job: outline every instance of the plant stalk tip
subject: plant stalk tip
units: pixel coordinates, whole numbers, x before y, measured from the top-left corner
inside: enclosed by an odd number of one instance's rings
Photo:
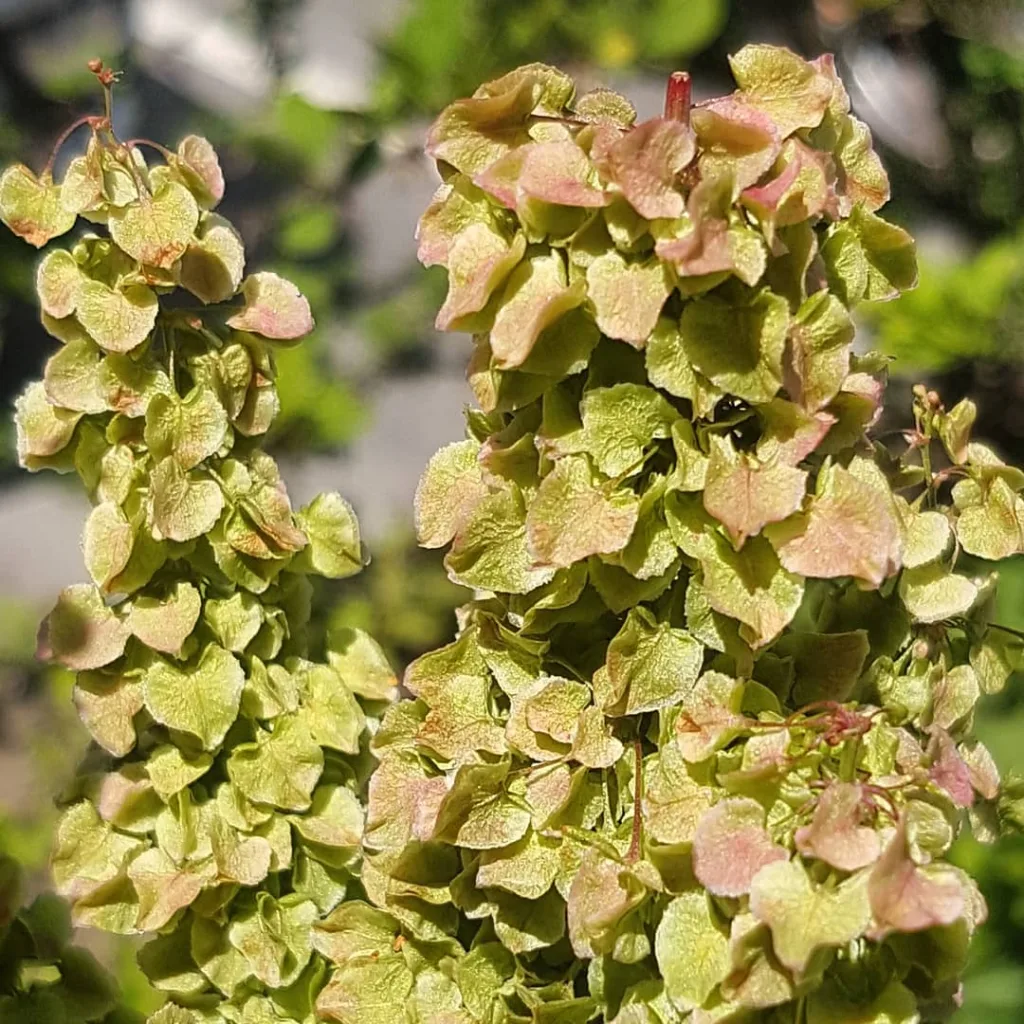
[[[665,119],[689,123],[692,97],[692,80],[690,74],[685,71],[676,71],[671,74],[667,83],[665,105]]]

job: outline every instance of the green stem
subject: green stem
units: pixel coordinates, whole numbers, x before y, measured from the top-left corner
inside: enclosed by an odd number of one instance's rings
[[[609,492],[617,488],[627,479],[641,470],[656,449],[652,447],[646,450],[640,459],[638,460],[618,476],[610,480],[602,486]]]
[[[622,855],[613,843],[600,834],[588,831],[577,826],[564,825],[559,829],[562,835],[571,837],[584,846],[598,849],[610,860],[620,863],[622,862]]]
[[[843,748],[840,763],[839,773],[841,781],[852,782],[856,780],[857,774],[857,764],[861,743],[861,737],[857,736],[846,741]]]
[[[208,473],[210,477],[225,489],[227,489],[226,483],[217,471],[211,465],[206,465],[202,468]]]
[[[634,801],[631,842],[627,857],[628,863],[635,863],[640,857],[642,845],[643,756],[641,738],[637,738],[634,742]]]
[[[549,655],[546,660],[551,663],[570,673],[577,681],[584,682],[589,681],[575,668],[567,661],[557,656]]]
[[[164,328],[162,332],[168,361],[168,375],[172,391],[177,395],[176,380],[175,348],[174,329],[172,326],[170,329]]]
[[[603,781],[604,811],[606,821],[611,828],[614,822],[614,818],[612,806],[609,769],[606,769],[603,774]]]
[[[934,476],[933,475],[930,450],[931,442],[930,434],[926,434],[926,442],[921,448],[921,459],[926,478],[926,489],[927,503],[930,507],[933,503]]]
[[[120,144],[111,128],[108,133],[118,148],[117,154],[119,161],[125,164],[136,186],[140,202],[147,204],[151,201],[151,194],[146,184],[143,180],[132,154],[132,150]]]

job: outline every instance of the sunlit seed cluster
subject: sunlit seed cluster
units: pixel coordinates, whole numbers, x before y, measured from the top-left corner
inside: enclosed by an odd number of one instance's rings
[[[78,472],[93,504],[81,542],[92,583],[66,588],[40,632],[40,654],[77,672],[73,699],[95,743],[65,801],[51,858],[57,891],[69,901],[74,924],[152,937],[138,955],[143,971],[170,1002],[152,1018],[159,1024],[255,1024],[310,1020],[327,974],[322,921],[358,887],[364,788],[370,766],[367,726],[394,695],[393,675],[375,641],[357,630],[339,630],[327,641],[326,662],[309,660],[310,573],[341,579],[361,570],[364,560],[354,513],[338,494],[324,494],[295,511],[262,439],[276,415],[274,347],[297,342],[314,327],[308,303],[295,286],[271,272],[245,274],[243,245],[232,224],[213,211],[225,190],[218,159],[208,141],[191,135],[173,153],[152,142],[122,142],[101,117],[86,119],[91,133],[86,153],[72,160],[61,183],[17,165],[0,177],[0,217],[16,233],[38,247],[88,221],[67,248],[48,248],[36,280],[44,325],[63,345],[17,402],[18,450],[24,467]],[[62,918],[49,904],[25,911],[6,934],[3,970],[31,954],[56,965],[54,984],[43,990],[37,975],[25,972],[0,1007],[4,1021],[125,1024],[138,1018],[121,1014],[74,949],[57,963]],[[156,150],[158,163],[144,161],[140,146]],[[97,71],[109,91],[112,74]]]
[[[273,350],[312,329],[308,305],[291,284],[268,272],[245,276],[242,243],[214,209],[224,182],[210,144],[191,136],[175,150],[115,138],[107,118],[88,118],[92,142],[59,182],[16,166],[0,177],[0,218],[37,247],[88,219],[98,227],[42,258],[37,281],[44,325],[64,345],[18,403],[19,455],[29,469],[77,470],[94,504],[82,543],[93,584],[65,590],[41,635],[41,652],[78,672],[74,699],[96,743],[66,803],[52,866],[77,923],[156,936],[139,954],[144,971],[169,1000],[151,1024],[586,1024],[836,1024],[941,1020],[955,1010],[970,938],[986,911],[974,882],[945,858],[965,821],[984,840],[1024,821],[1022,786],[1002,787],[990,754],[970,736],[975,701],[1001,688],[1020,660],[1020,641],[988,621],[994,582],[982,565],[1022,551],[1024,475],[970,437],[975,410],[919,388],[901,454],[870,439],[885,387],[885,359],[853,351],[853,306],[896,297],[917,280],[913,240],[879,216],[889,182],[827,56],[810,63],[774,46],[748,46],[732,59],[737,92],[693,106],[686,76],[672,76],[665,116],[638,125],[628,100],[603,88],[578,96],[566,75],[541,64],[518,69],[442,112],[427,143],[445,181],[419,226],[420,259],[447,267],[449,290],[437,326],[475,334],[467,436],[432,458],[417,495],[417,529],[425,547],[447,547],[448,575],[473,591],[453,644],[417,659],[404,678],[412,698],[392,704],[393,677],[375,642],[352,629],[328,638],[325,663],[308,660],[309,574],[349,576],[364,562],[354,516],[336,494],[294,512],[261,439],[276,413]],[[124,1021],[109,1002],[72,1001],[60,967],[51,987],[69,1024]],[[45,998],[29,983],[14,999]]]
[[[370,783],[362,880],[369,898],[414,937],[454,958],[459,1004],[432,1020],[467,1022],[589,1021],[636,1024],[941,1020],[956,1008],[969,939],[986,912],[974,882],[944,858],[966,819],[984,840],[1016,813],[987,750],[970,736],[975,700],[1002,687],[1021,654],[1018,640],[987,622],[994,578],[963,569],[1022,551],[1024,474],[969,437],[975,410],[968,401],[947,412],[935,394],[918,389],[902,455],[869,438],[882,407],[887,360],[854,350],[851,310],[861,302],[893,299],[917,281],[914,242],[876,212],[889,198],[889,182],[828,56],[809,62],[784,49],[757,45],[734,56],[735,93],[691,106],[686,76],[673,76],[665,116],[638,124],[628,100],[602,88],[580,96],[564,73],[540,64],[520,68],[446,108],[428,134],[443,182],[418,228],[421,261],[446,267],[450,286],[436,325],[475,335],[468,375],[480,407],[467,412],[467,437],[434,456],[417,491],[417,530],[424,546],[446,547],[449,576],[472,590],[455,642],[414,662],[404,680],[413,697],[390,708],[372,744],[381,762]],[[342,950],[326,1016],[354,1024],[383,1000],[397,1017],[420,977],[397,951],[369,959]]]

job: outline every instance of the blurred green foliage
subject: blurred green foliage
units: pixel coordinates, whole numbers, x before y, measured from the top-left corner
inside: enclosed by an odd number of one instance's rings
[[[900,374],[946,370],[962,360],[993,359],[1020,361],[1024,356],[1024,334],[1020,328],[1024,319],[1024,239],[1012,236],[996,238],[968,260],[944,264],[922,261],[919,287],[896,303],[878,306],[867,315],[875,333],[875,345],[898,359],[897,370]]]
[[[1020,221],[1024,188],[1021,172],[1024,160],[1024,56],[988,42],[964,41],[959,48],[962,77],[952,89],[946,106],[950,128],[953,136],[956,170],[963,183],[965,199],[983,222],[993,226],[1014,225]]]
[[[974,80],[977,89],[986,93],[992,93],[1008,89],[1020,91],[1024,89],[1024,55],[1006,50],[986,43],[968,41],[964,42],[963,53],[964,66]]]
[[[443,567],[441,552],[419,548],[411,533],[399,532],[374,547],[371,568],[358,576],[327,586],[331,592],[327,600],[319,602],[326,607],[326,627],[349,626],[374,631],[374,636],[384,649],[393,667],[400,671],[418,655],[443,643],[453,632],[455,608],[466,601],[466,591],[449,581]]]
[[[1024,1016],[1024,836],[1005,837],[995,846],[984,845],[965,835],[954,848],[954,861],[970,873],[980,884],[989,906],[989,922],[979,931],[965,983],[965,1004],[956,1021],[965,1024],[1018,1024]],[[989,747],[1004,774],[1010,771],[1024,772],[1024,678],[1017,673],[1002,694],[985,701],[977,723],[978,737]],[[1000,567],[1000,581],[994,621],[1024,631],[1024,558],[1016,558]]]
[[[32,662],[35,614],[28,607],[6,600],[0,606],[0,682],[8,694],[3,706],[11,708],[10,686],[17,671],[40,674],[40,685],[34,687],[31,701],[18,703],[16,722],[21,728],[16,742],[24,751],[14,779],[7,778],[7,787],[19,786],[23,795],[36,795],[40,798],[24,800],[21,809],[0,812],[0,852],[17,862],[25,872],[27,891],[35,894],[48,888],[48,867],[52,838],[58,815],[54,802],[42,795],[58,793],[68,782],[87,745],[71,699],[74,674],[59,668],[41,669]],[[137,941],[127,936],[108,936],[92,943],[92,949],[115,976],[120,993],[120,1005],[141,1014],[149,1014],[160,1006],[164,998],[154,990],[136,962]],[[125,1015],[125,1022],[136,1018]]]
[[[725,26],[730,8],[726,0],[497,0],[414,0],[406,20],[382,48],[387,62],[377,86],[378,112],[385,120],[412,112],[434,113],[457,96],[470,94],[479,84],[510,68],[531,61],[582,61],[608,69],[624,69],[646,64],[675,65],[705,48],[717,38]]]
[[[870,312],[876,346],[897,358],[896,372],[906,376],[918,373],[949,373],[981,361],[1018,366],[1024,361],[1024,52],[1013,43],[1013,24],[1024,24],[1024,7],[1018,2],[979,1],[971,4],[932,0],[929,6],[937,20],[922,27],[932,42],[939,37],[945,61],[934,67],[943,87],[942,111],[952,144],[953,162],[944,172],[943,197],[935,210],[943,231],[952,234],[960,252],[951,260],[922,259],[920,287],[902,301]],[[898,0],[885,4],[897,25],[901,16],[921,18],[923,7]]]

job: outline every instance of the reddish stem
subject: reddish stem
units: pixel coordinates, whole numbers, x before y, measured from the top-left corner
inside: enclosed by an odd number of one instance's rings
[[[869,800],[873,804],[876,811],[879,810],[878,804],[880,801],[885,803],[891,816],[897,821],[899,818],[899,810],[891,794],[882,788],[868,784],[864,784],[864,789]]]
[[[92,115],[85,115],[77,119],[64,130],[55,142],[43,171],[43,175],[52,173],[52,169],[57,156],[60,150],[72,134],[79,128],[87,124],[95,129],[97,119]]]
[[[667,84],[664,115],[666,119],[681,122],[685,124],[689,123],[692,95],[692,83],[690,73],[683,71],[678,71],[671,74]]]
[[[159,153],[167,160],[172,159],[175,155],[168,149],[162,145],[146,138],[136,138],[125,141],[124,145],[130,149],[145,146],[151,148]]]
[[[795,718],[800,715],[806,715],[810,713],[822,710],[832,712],[839,710],[843,706],[834,700],[820,700],[805,705],[799,709],[790,717]]]

